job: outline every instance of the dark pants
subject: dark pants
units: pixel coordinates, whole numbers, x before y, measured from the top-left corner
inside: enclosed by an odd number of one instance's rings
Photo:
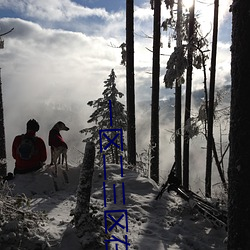
[[[21,169],[21,170],[16,168],[16,166],[14,170],[14,175],[19,174],[24,174],[37,171],[37,170],[41,169],[43,165],[39,166],[37,166],[32,168],[26,169]]]

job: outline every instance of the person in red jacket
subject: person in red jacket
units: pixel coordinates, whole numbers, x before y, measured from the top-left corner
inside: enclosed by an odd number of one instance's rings
[[[36,136],[36,132],[38,131],[40,127],[37,121],[32,119],[27,122],[27,127],[26,134],[16,136],[13,142],[12,147],[12,155],[15,160],[15,165],[14,174],[23,174],[39,170],[41,168],[42,168],[47,158],[46,146],[42,138]]]

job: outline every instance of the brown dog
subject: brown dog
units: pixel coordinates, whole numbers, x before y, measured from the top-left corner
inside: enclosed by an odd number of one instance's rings
[[[57,175],[57,170],[58,158],[59,160],[61,155],[62,157],[62,163],[63,165],[65,159],[66,170],[68,170],[67,159],[67,151],[68,147],[66,143],[62,137],[60,133],[60,131],[67,131],[70,129],[62,122],[60,121],[56,123],[50,131],[49,134],[49,145],[51,149],[51,161],[50,165],[54,165],[55,167],[55,175]]]

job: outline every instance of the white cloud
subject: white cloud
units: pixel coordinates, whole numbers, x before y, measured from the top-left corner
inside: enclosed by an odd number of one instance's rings
[[[2,23],[15,27],[14,31],[5,40],[5,48],[2,52],[2,56],[4,63],[2,63],[3,73],[11,76],[14,72],[16,79],[8,84],[10,90],[13,86],[17,87],[15,80],[22,81],[19,93],[24,95],[29,88],[34,99],[40,98],[44,101],[49,97],[46,89],[52,89],[50,95],[55,99],[64,97],[64,101],[73,97],[78,99],[85,96],[91,98],[100,94],[102,87],[102,83],[114,67],[122,68],[120,65],[120,52],[108,46],[108,42],[103,37],[88,37],[82,33],[70,32],[60,30],[44,29],[36,24],[18,19],[2,19]],[[88,88],[87,94],[84,90]]]
[[[20,13],[21,13],[25,16],[30,17],[37,19],[43,19],[49,21],[69,21],[74,18],[96,16],[105,18],[109,16],[109,15],[105,9],[97,8],[93,9],[79,5],[69,0],[50,0],[44,1],[30,0],[24,1],[10,0],[6,1],[4,0],[0,5],[1,8],[8,8]]]
[[[151,20],[152,18],[153,11],[150,7],[150,5],[148,2],[147,4],[143,4],[145,5],[138,7],[140,6],[135,6],[134,9],[134,15],[135,19],[142,20],[140,21]]]
[[[104,9],[88,9],[77,5],[67,0],[61,1],[49,1],[51,4],[44,4],[45,1],[26,1],[2,0],[0,4],[0,8],[6,7],[18,11],[25,17],[33,17],[33,22],[20,19],[8,18],[0,19],[1,30],[6,31],[14,26],[14,31],[5,37],[5,49],[0,51],[2,73],[6,131],[7,137],[8,158],[11,158],[10,149],[13,137],[19,132],[24,132],[26,120],[33,117],[37,118],[41,125],[40,135],[46,140],[48,129],[58,120],[63,120],[72,128],[67,136],[74,141],[74,147],[77,142],[81,145],[82,137],[78,132],[85,125],[86,121],[93,110],[86,105],[87,101],[99,98],[103,90],[103,83],[107,78],[112,68],[114,68],[117,76],[117,84],[120,91],[125,93],[125,67],[120,65],[121,58],[120,49],[111,48],[111,43],[118,46],[125,41],[125,12],[106,13]],[[148,4],[135,7],[135,72],[136,100],[151,100],[151,89],[152,53],[145,48],[152,49],[152,39],[145,38],[145,34],[151,36],[152,28],[153,12]],[[225,80],[228,75],[228,69],[221,63],[231,61],[223,42],[218,47],[220,51],[219,67],[219,73]],[[201,73],[194,74],[196,88],[203,88]],[[161,73],[164,74],[166,63],[169,57],[161,57]],[[169,50],[164,42],[162,53],[169,54]],[[98,21],[92,21],[93,16],[100,17]],[[77,18],[90,17],[85,22]],[[163,32],[162,37],[163,42],[167,41]],[[139,113],[136,118],[138,123],[140,118]],[[164,87],[161,91],[165,93]]]
[[[89,8],[85,6],[81,5],[69,0],[49,0],[45,1],[29,0],[24,1],[12,0],[3,0],[0,4],[0,8],[4,9],[6,8],[11,10],[27,18],[30,18],[34,20],[39,20],[45,22],[69,22],[75,19],[84,18],[84,19],[88,18],[95,17],[102,19],[111,20],[117,19],[121,15],[119,12],[111,13],[107,12],[104,8]]]
[[[198,20],[200,23],[202,27],[203,31],[203,35],[206,35],[209,31],[211,35],[212,33],[213,26],[214,10],[214,1],[207,1],[206,4],[203,0],[203,2],[196,1],[196,5],[195,7],[196,13],[198,16]],[[228,16],[230,15],[229,10],[230,5],[232,1],[230,0],[222,0],[224,1],[219,1],[219,17],[218,15],[219,27],[221,26],[221,25]]]
[[[103,83],[108,77],[112,68],[114,68],[117,74],[117,84],[123,92],[125,82],[118,72],[124,72],[124,67],[120,66],[120,51],[109,46],[107,40],[101,37],[89,37],[81,33],[49,29],[45,29],[36,24],[18,19],[13,19],[5,18],[0,20],[3,28],[10,27],[14,27],[14,31],[5,37],[5,48],[1,51],[1,61],[3,88],[3,97],[5,108],[5,112],[6,134],[14,136],[21,128],[25,128],[25,124],[28,119],[35,117],[41,122],[43,137],[47,137],[45,129],[50,126],[58,120],[65,120],[70,124],[68,126],[78,128],[73,132],[77,136],[77,140],[81,145],[82,137],[78,132],[83,127],[90,114],[86,104],[89,100],[93,100],[99,98],[103,90]],[[68,119],[70,115],[57,110],[61,108],[73,112],[73,118]],[[10,148],[12,137],[8,136],[8,153],[10,157]],[[52,111],[56,106],[56,110]]]

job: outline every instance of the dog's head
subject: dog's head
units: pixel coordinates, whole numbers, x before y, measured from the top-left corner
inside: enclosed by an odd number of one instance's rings
[[[54,128],[58,129],[59,131],[64,130],[64,131],[68,131],[70,129],[61,121],[57,122],[54,126]]]

